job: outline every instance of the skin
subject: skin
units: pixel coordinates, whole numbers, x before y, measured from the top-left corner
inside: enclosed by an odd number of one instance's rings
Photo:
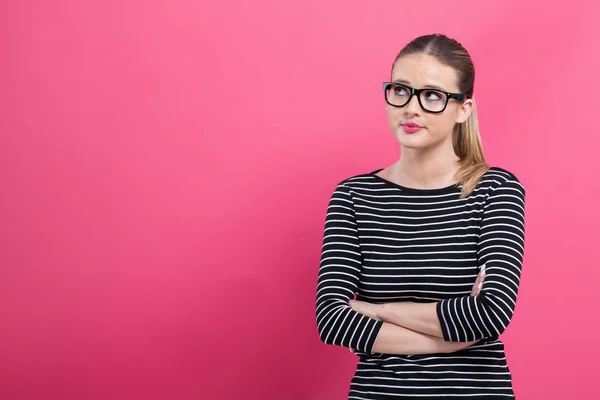
[[[462,102],[451,99],[443,113],[434,114],[426,112],[419,106],[418,99],[414,95],[410,102],[403,107],[393,107],[386,104],[388,122],[392,133],[401,146],[401,156],[398,161],[377,173],[383,178],[407,187],[430,189],[449,186],[455,183],[454,176],[459,167],[458,163],[459,159],[454,152],[452,144],[452,134],[455,124],[466,122],[473,108],[473,102],[470,98]],[[438,86],[449,92],[459,93],[457,75],[453,68],[440,63],[435,57],[422,54],[404,56],[396,62],[392,75],[392,81],[401,80],[408,85],[415,88]],[[401,124],[408,121],[417,123],[425,128],[420,131],[410,134],[403,131]]]
[[[457,183],[455,175],[459,167],[459,159],[453,150],[452,137],[454,126],[467,120],[473,108],[473,102],[470,98],[461,102],[451,98],[443,113],[428,113],[422,109],[415,95],[408,104],[402,107],[393,107],[386,104],[388,122],[392,133],[401,146],[401,156],[395,163],[385,168],[377,174],[384,179],[406,187],[422,189],[433,189],[446,187]],[[399,302],[376,304],[352,300],[348,303],[352,309],[369,317],[384,321],[382,328],[379,332],[372,350],[377,353],[396,354],[426,354],[455,352],[470,346],[477,342],[445,342],[436,310],[437,302],[427,303]],[[397,81],[417,89],[436,86],[448,92],[459,93],[457,74],[453,68],[441,63],[434,57],[422,54],[401,57],[396,63],[392,72],[392,81]],[[470,294],[477,297],[485,278],[485,269],[481,270]],[[414,122],[424,127],[418,133],[406,133],[402,128],[401,123]]]

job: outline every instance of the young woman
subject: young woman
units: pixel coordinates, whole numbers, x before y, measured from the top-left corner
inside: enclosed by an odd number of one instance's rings
[[[348,399],[396,399],[401,398],[452,399],[514,399],[510,372],[499,336],[507,328],[515,309],[524,251],[524,223],[525,189],[514,174],[500,167],[489,167],[485,161],[478,129],[474,97],[474,66],[468,53],[458,42],[443,35],[427,35],[415,39],[400,52],[392,66],[391,81],[383,83],[389,126],[401,148],[399,160],[385,168],[347,178],[339,183],[333,192],[327,210],[316,297],[316,322],[323,343],[348,347],[360,358],[350,386]]]

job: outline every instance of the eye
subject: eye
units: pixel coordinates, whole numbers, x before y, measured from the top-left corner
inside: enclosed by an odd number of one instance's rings
[[[406,96],[408,95],[408,91],[406,87],[398,85],[395,85],[393,88],[394,94],[398,96]]]
[[[440,92],[432,90],[431,91],[427,91],[423,93],[424,96],[426,101],[430,102],[434,102],[442,100],[444,98],[444,94]]]

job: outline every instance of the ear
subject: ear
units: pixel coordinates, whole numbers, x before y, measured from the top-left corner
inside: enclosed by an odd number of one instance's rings
[[[459,123],[463,123],[467,120],[473,109],[473,104],[474,104],[472,99],[468,99],[464,101],[460,107],[457,112],[456,123],[461,124]]]

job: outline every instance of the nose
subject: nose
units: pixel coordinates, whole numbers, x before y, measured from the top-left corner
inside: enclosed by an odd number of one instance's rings
[[[419,102],[418,97],[417,95],[413,95],[409,102],[408,102],[404,107],[406,113],[414,114],[418,114],[421,108]]]

